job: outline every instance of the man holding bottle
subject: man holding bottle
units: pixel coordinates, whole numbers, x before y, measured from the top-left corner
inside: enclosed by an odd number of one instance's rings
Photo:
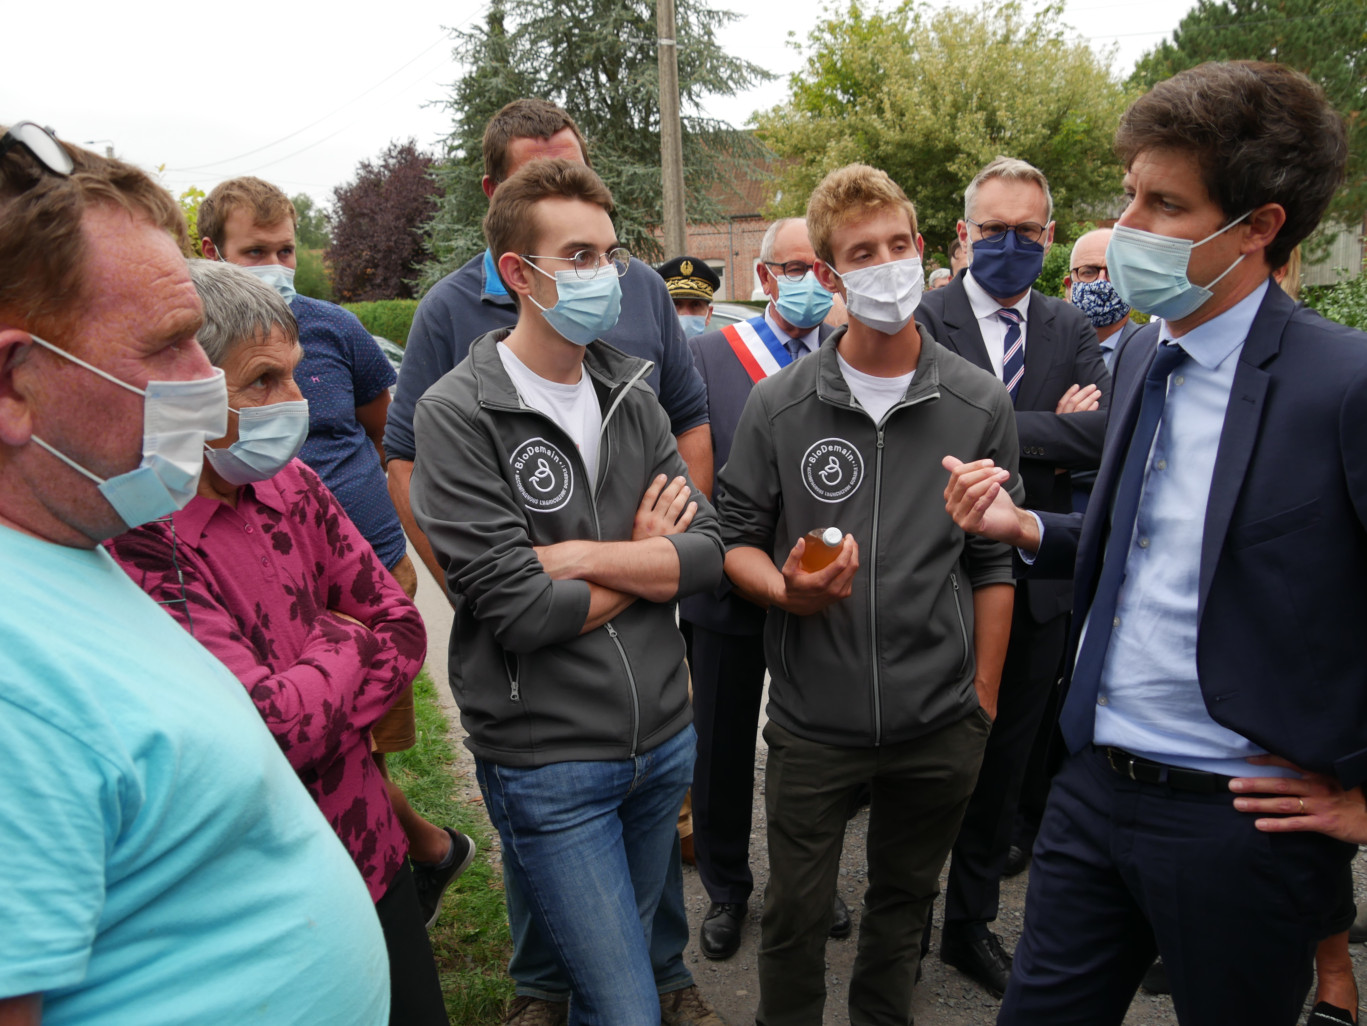
[[[919,939],[940,872],[969,799],[991,723],[1013,605],[1009,550],[968,538],[939,513],[937,444],[962,452],[993,453],[1014,468],[1018,453],[1009,395],[1000,381],[938,345],[911,319],[922,290],[921,240],[911,202],[884,172],[853,164],[828,175],[812,196],[806,214],[817,282],[847,302],[850,323],[828,337],[814,356],[754,385],[717,487],[729,576],[740,595],[766,608],[765,649],[770,685],[766,803],[771,874],[762,926],[759,1023],[769,1026],[821,1023],[825,995],[823,950],[850,798],[863,784],[872,787],[868,840],[869,884],[848,1001],[855,1021],[907,1021],[919,959]],[[838,558],[814,574],[800,570],[808,531],[834,525],[846,532]]]

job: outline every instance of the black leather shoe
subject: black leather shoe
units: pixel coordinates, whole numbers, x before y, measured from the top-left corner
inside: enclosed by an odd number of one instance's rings
[[[847,938],[852,933],[852,923],[850,913],[846,904],[840,896],[836,895],[834,899],[833,918],[829,931],[829,937],[839,939]]]
[[[979,932],[943,932],[939,956],[941,961],[959,970],[980,984],[996,998],[1001,998],[1005,991],[1011,968],[1011,957],[1003,950],[999,938],[989,930]]]
[[[1003,871],[1003,877],[1013,877],[1018,875],[1026,869],[1030,861],[1030,851],[1013,843],[1009,848],[1008,856]]]
[[[714,960],[724,960],[730,958],[738,950],[741,940],[741,924],[747,913],[747,906],[743,903],[722,903],[712,902],[709,906],[700,929],[699,946],[705,957]]]

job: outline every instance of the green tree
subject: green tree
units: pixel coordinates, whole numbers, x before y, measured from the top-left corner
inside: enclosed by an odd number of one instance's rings
[[[186,222],[191,250],[188,255],[196,257],[200,255],[200,238],[197,226],[198,211],[201,203],[207,194],[193,184],[176,198]]]
[[[1175,74],[1209,60],[1245,59],[1284,63],[1301,71],[1319,84],[1347,122],[1349,142],[1348,180],[1331,207],[1329,216],[1343,223],[1360,223],[1367,212],[1367,0],[1202,0],[1182,20],[1172,36],[1140,59],[1130,81],[1140,92]]]
[[[904,188],[917,207],[919,224],[931,250],[944,250],[963,212],[963,190],[976,172],[998,154],[1029,160],[1048,177],[1055,201],[1056,247],[1076,236],[1076,223],[1111,213],[1120,190],[1121,172],[1112,154],[1112,135],[1127,98],[1124,90],[1084,41],[1068,38],[1060,22],[1061,5],[1053,4],[1029,15],[1018,2],[939,11],[907,1],[887,12],[853,0],[844,9],[832,9],[807,37],[805,68],[791,77],[791,99],[758,118],[760,138],[786,161],[771,212],[776,215],[801,214],[811,191],[828,171],[857,160],[883,169]]]
[[[654,0],[492,0],[484,25],[470,30],[453,30],[455,58],[468,69],[443,104],[453,118],[442,165],[435,173],[446,194],[428,229],[434,259],[424,268],[424,289],[485,247],[480,223],[488,204],[481,190],[483,132],[488,119],[508,101],[535,96],[561,105],[575,120],[585,137],[593,165],[613,193],[618,238],[640,256],[655,257],[660,249],[650,230],[662,221],[658,94],[657,33]],[[716,31],[737,16],[685,0],[677,6],[678,61],[688,216],[694,222],[714,219],[721,213],[710,192],[717,183],[750,173],[765,153],[752,136],[701,114],[706,95],[732,95],[771,76],[758,66],[725,53],[715,40]]]
[[[331,244],[331,239],[327,213],[325,209],[317,205],[310,195],[301,192],[290,198],[297,213],[296,239],[298,246],[303,249],[316,250],[326,250]]]

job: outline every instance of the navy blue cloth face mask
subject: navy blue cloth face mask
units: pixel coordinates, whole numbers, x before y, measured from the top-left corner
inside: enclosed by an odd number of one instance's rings
[[[970,268],[974,279],[992,297],[1002,299],[1014,297],[1028,290],[1040,275],[1046,251],[1043,244],[1021,241],[1014,230],[1007,230],[997,239],[990,241],[983,239],[972,242]]]

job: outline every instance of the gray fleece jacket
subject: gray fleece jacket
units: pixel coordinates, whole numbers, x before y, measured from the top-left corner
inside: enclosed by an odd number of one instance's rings
[[[508,766],[539,766],[562,761],[624,759],[668,741],[691,721],[683,642],[675,624],[675,604],[637,600],[605,625],[581,635],[589,608],[589,586],[583,581],[554,581],[542,569],[532,547],[576,539],[629,541],[640,499],[656,474],[687,475],[665,413],[644,380],[652,365],[595,340],[587,348],[584,366],[595,387],[603,414],[596,481],[588,483],[576,445],[550,418],[524,405],[502,365],[495,345],[511,329],[500,329],[476,339],[468,357],[421,396],[415,411],[416,458],[410,493],[413,510],[445,571],[455,618],[449,645],[449,676],[472,752],[487,761]],[[680,559],[679,596],[714,588],[723,574],[718,518],[703,495],[692,491],[699,510],[686,532],[668,537]]]
[[[836,350],[845,330],[831,334],[817,352],[754,386],[741,417],[728,462],[718,477],[717,500],[726,545],[762,548],[781,567],[797,539],[812,529],[834,526],[857,539],[860,563],[851,596],[805,618],[771,607],[765,625],[765,654],[771,678],[768,715],[782,727],[811,741],[856,748],[908,740],[951,723],[975,710],[972,590],[1012,580],[1011,552],[1006,546],[963,534],[946,512],[942,493],[949,477],[940,460],[948,453],[967,461],[987,457],[1011,471],[1010,494],[1019,503],[1018,444],[1010,397],[1001,381],[937,344],[922,327],[922,352],[906,395],[876,424],[854,398],[839,368]]]

